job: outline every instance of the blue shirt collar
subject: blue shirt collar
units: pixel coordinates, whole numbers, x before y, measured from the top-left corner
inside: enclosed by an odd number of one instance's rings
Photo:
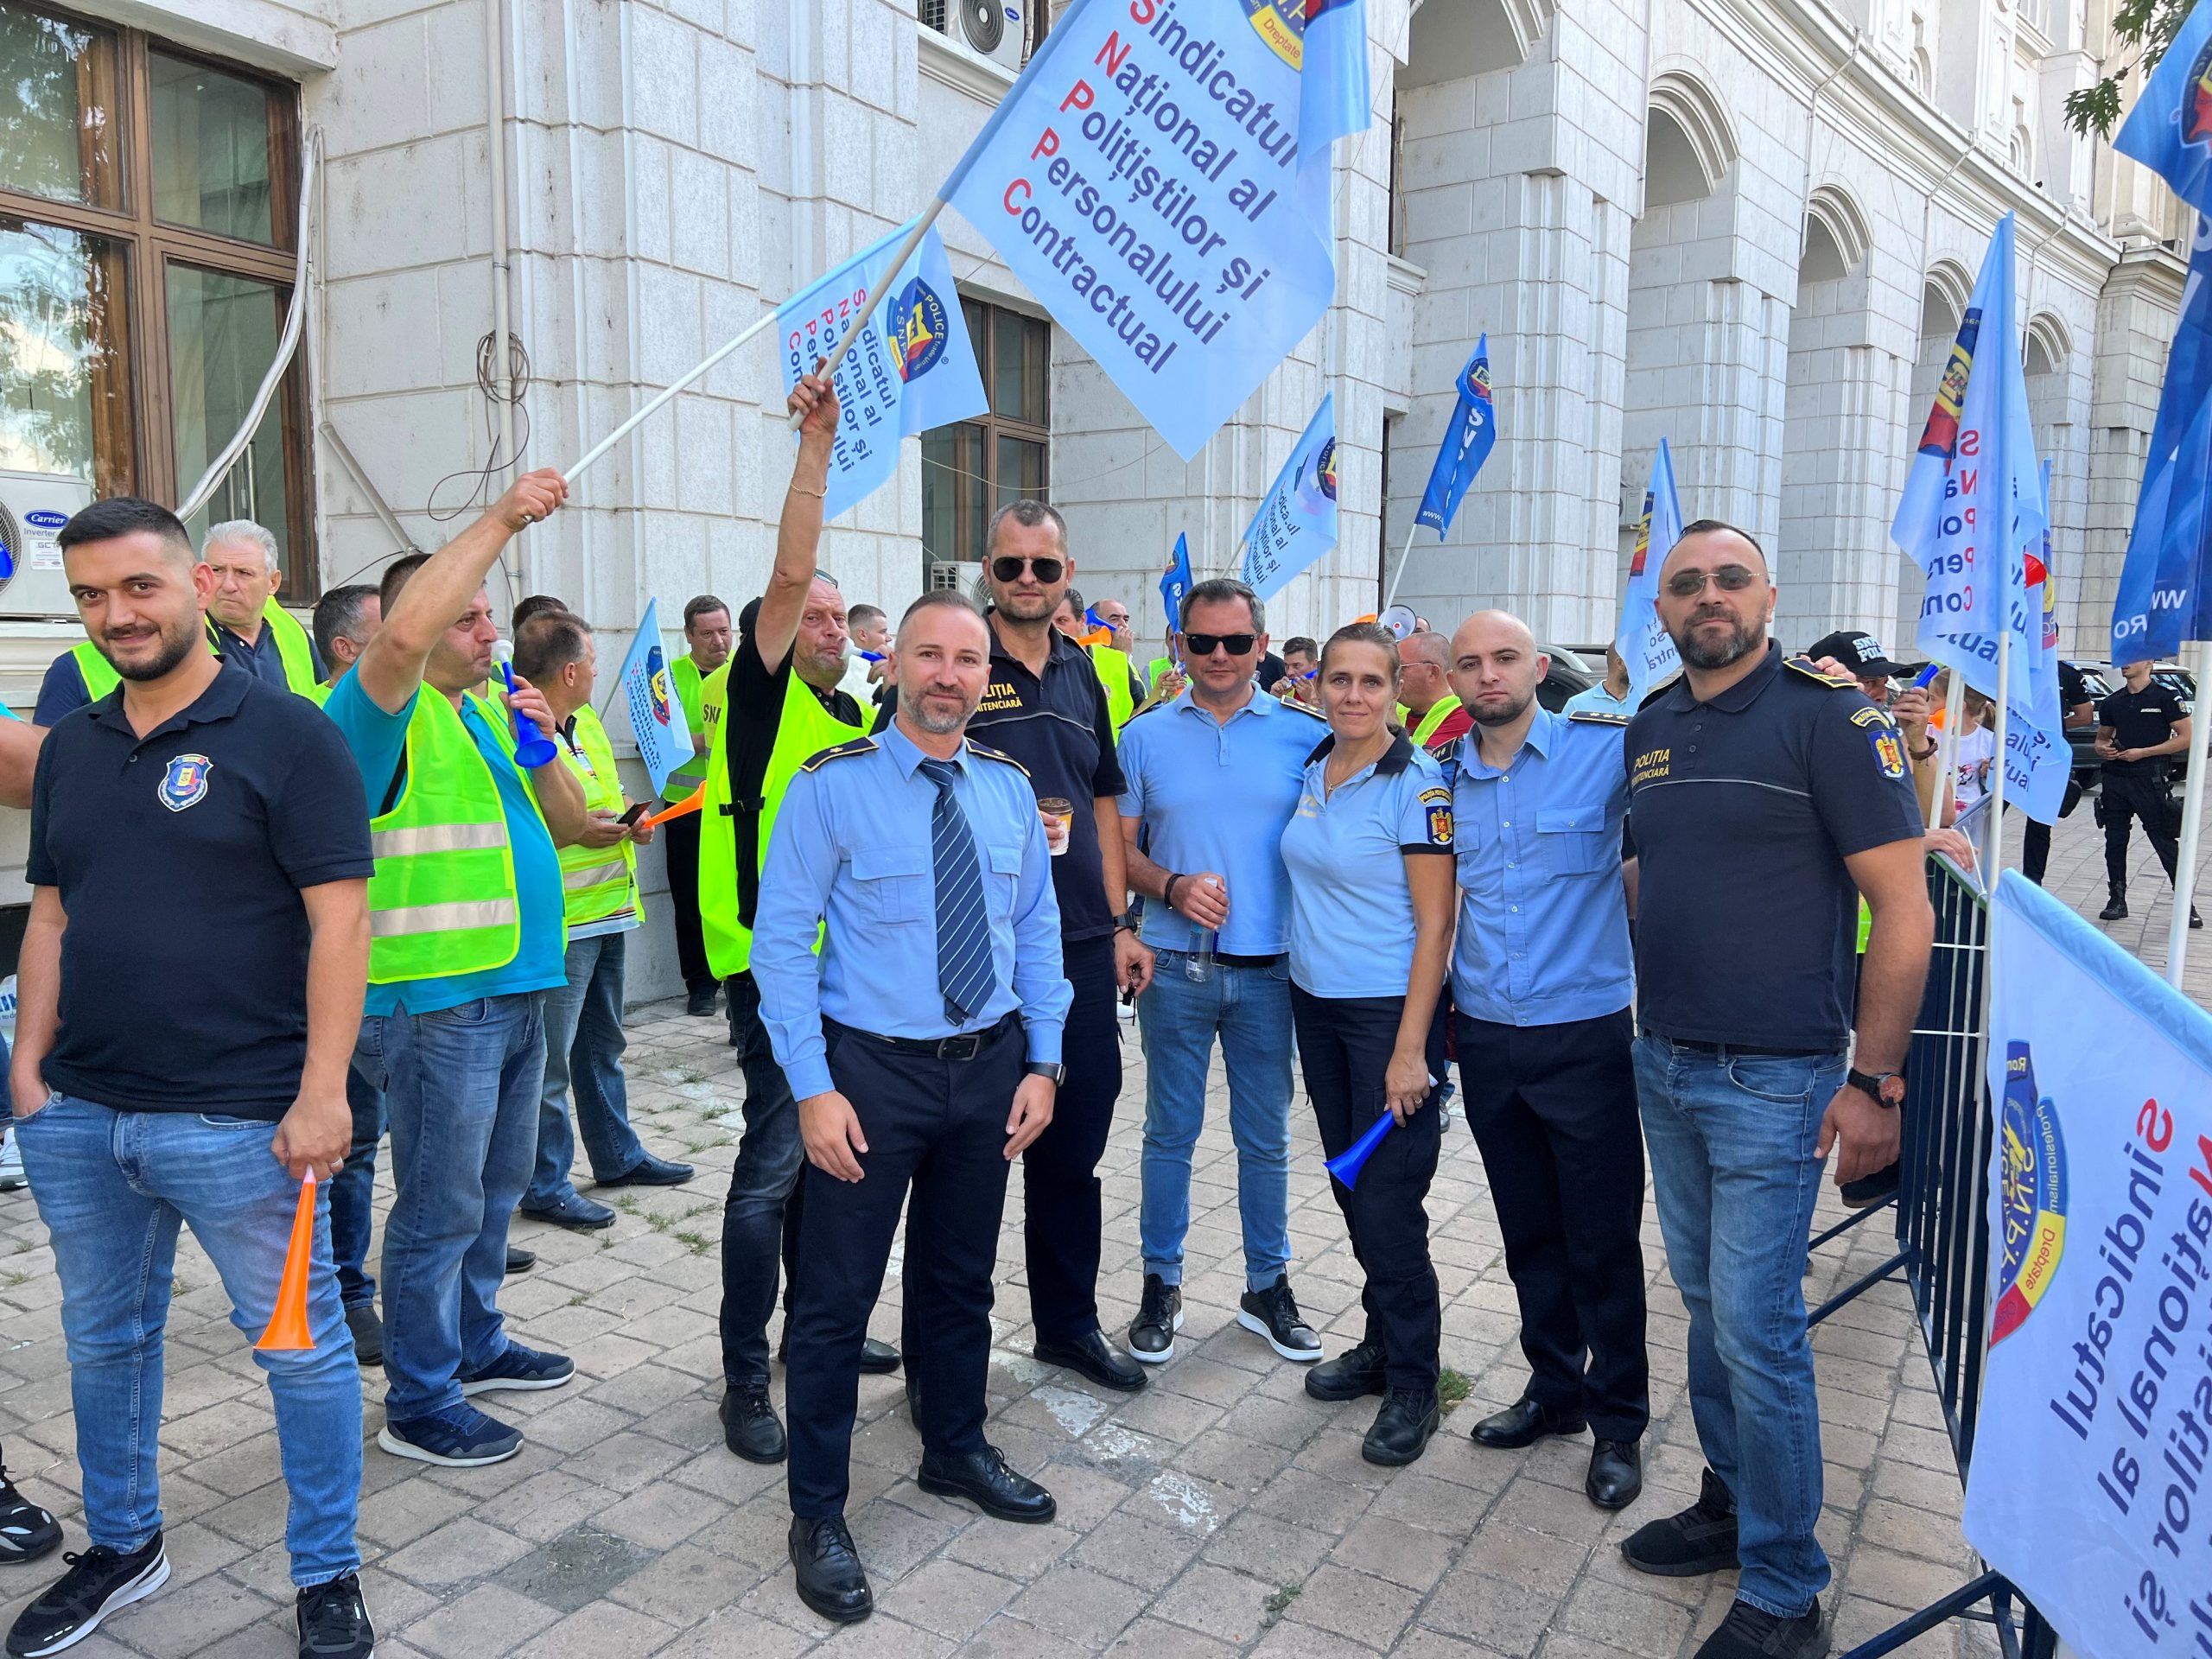
[[[1538,705],[1522,747],[1535,749],[1540,758],[1548,759],[1565,717]],[[1491,768],[1480,758],[1479,728],[1461,738],[1460,769],[1477,778],[1502,777],[1519,758],[1519,750],[1504,768]]]
[[[900,728],[894,718],[876,736],[878,741],[897,766],[903,778],[912,779],[923,760],[935,758],[925,754]],[[950,758],[950,763],[964,771],[966,741],[963,737],[963,748]]]
[[[1393,742],[1380,759],[1365,770],[1382,776],[1390,776],[1402,772],[1413,762],[1414,747],[1408,734],[1402,730],[1395,735]],[[1332,751],[1337,735],[1331,730],[1306,758],[1306,765],[1309,766],[1325,759]]]
[[[1215,721],[1225,725],[1249,712],[1265,719],[1278,711],[1273,707],[1278,700],[1260,689],[1255,681],[1253,692],[1244,706],[1230,717],[1229,721]],[[1186,685],[1175,699],[1173,706],[1177,713],[1196,712],[1210,721],[1217,721],[1212,713],[1196,702],[1192,687]]]

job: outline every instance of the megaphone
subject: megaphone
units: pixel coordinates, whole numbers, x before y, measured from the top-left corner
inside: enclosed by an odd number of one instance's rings
[[[537,726],[532,719],[516,709],[512,713],[517,761],[522,767],[533,770],[543,766],[556,758],[558,747]],[[493,655],[499,666],[508,694],[512,696],[518,690],[512,668],[512,645],[506,639],[495,640]]]
[[[308,1305],[315,1209],[315,1177],[311,1171],[303,1178],[272,1316],[254,1347],[263,1351],[306,1351],[314,1348]]]
[[[1400,642],[1412,635],[1417,629],[1418,618],[1411,607],[1404,605],[1393,605],[1380,613],[1378,620],[1380,625],[1389,629]]]
[[[1363,1166],[1397,1122],[1395,1115],[1386,1109],[1367,1130],[1344,1152],[1326,1161],[1325,1167],[1331,1175],[1349,1188],[1355,1187]]]

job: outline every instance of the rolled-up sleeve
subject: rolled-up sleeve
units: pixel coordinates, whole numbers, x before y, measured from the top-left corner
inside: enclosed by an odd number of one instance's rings
[[[834,1088],[826,1057],[820,1006],[820,962],[813,949],[841,859],[830,822],[826,789],[817,775],[803,772],[794,778],[779,811],[762,879],[753,933],[751,967],[760,994],[762,1022],[794,1098],[804,1100]]]
[[[1032,810],[1022,814],[1026,825],[1022,860],[1014,913],[1015,957],[1012,986],[1018,998],[1026,1033],[1026,1058],[1031,1062],[1058,1065],[1061,1060],[1064,1028],[1072,1000],[1072,989],[1065,976],[1062,953],[1060,915],[1050,869],[1050,855],[1039,815]]]

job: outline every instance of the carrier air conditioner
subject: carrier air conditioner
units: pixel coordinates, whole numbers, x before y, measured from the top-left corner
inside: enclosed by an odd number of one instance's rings
[[[1028,29],[1023,8],[1007,0],[918,0],[918,16],[923,24],[966,48],[970,54],[1019,73],[1026,60]]]
[[[0,470],[0,618],[75,619],[77,613],[66,581],[57,536],[70,517],[94,499],[90,481],[69,476]]]

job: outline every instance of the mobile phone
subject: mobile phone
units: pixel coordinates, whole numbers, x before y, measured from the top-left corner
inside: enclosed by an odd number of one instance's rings
[[[647,810],[650,802],[640,802],[632,805],[620,817],[619,823],[626,827],[633,825]]]

